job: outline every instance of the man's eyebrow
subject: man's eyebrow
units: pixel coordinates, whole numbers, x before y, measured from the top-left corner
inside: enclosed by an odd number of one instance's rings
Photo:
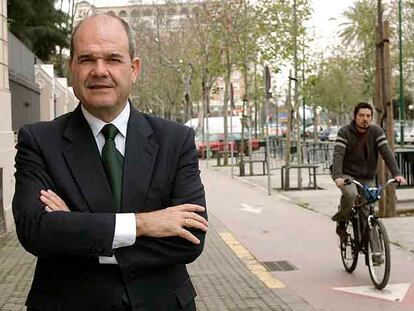
[[[79,54],[77,57],[77,59],[88,58],[90,58],[94,57],[93,53],[82,53],[84,54]]]
[[[123,54],[118,52],[109,52],[104,54],[103,58],[122,58],[123,56]],[[93,53],[82,53],[77,56],[77,59],[88,58],[98,58],[100,57]]]
[[[121,53],[117,52],[112,52],[105,54],[105,57],[108,58],[123,58],[123,55]]]

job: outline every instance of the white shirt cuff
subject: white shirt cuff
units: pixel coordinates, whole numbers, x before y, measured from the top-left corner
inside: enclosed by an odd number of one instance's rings
[[[136,218],[134,213],[117,213],[116,216],[114,237],[112,245],[112,249],[129,246],[134,244],[136,240]],[[110,257],[104,256],[99,256],[99,262],[102,264],[118,264],[117,260],[116,260],[115,256]]]
[[[134,244],[136,240],[136,218],[134,213],[117,213],[116,216],[115,229],[113,242],[112,247],[114,249],[122,247],[129,246]]]

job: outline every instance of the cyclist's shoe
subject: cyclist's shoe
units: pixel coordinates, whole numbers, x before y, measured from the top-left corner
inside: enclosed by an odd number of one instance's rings
[[[339,210],[338,212],[334,214],[331,218],[333,221],[340,222],[345,222],[346,220],[343,216],[341,212]]]
[[[384,259],[382,255],[380,254],[382,253],[373,253],[372,255],[372,259],[374,266],[378,266],[384,263]]]
[[[348,236],[348,235],[346,231],[346,223],[341,221],[340,221],[337,223],[336,232],[340,239],[341,243],[346,241]]]

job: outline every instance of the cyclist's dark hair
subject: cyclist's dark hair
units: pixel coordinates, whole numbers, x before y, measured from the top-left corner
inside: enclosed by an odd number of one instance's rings
[[[354,113],[353,111],[354,119],[355,119],[360,109],[368,109],[370,110],[372,115],[373,115],[373,109],[371,105],[369,103],[365,102],[361,102],[357,104],[354,108]]]
[[[127,35],[128,39],[129,57],[130,55],[131,61],[136,55],[135,33],[134,32],[127,22],[113,13],[111,12],[107,12],[109,13],[99,13],[93,14],[80,21],[74,28],[71,35],[70,46],[70,60],[72,61],[74,53],[74,38],[78,30],[83,22],[87,19],[93,17],[102,16],[106,16],[111,17],[119,21],[123,27]]]

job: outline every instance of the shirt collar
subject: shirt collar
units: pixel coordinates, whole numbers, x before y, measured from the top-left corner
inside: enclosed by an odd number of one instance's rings
[[[126,138],[127,128],[128,122],[130,114],[130,106],[128,101],[121,113],[110,123],[116,126],[120,133]],[[81,109],[85,118],[89,125],[95,138],[98,136],[102,129],[107,123],[92,115],[81,105]]]

